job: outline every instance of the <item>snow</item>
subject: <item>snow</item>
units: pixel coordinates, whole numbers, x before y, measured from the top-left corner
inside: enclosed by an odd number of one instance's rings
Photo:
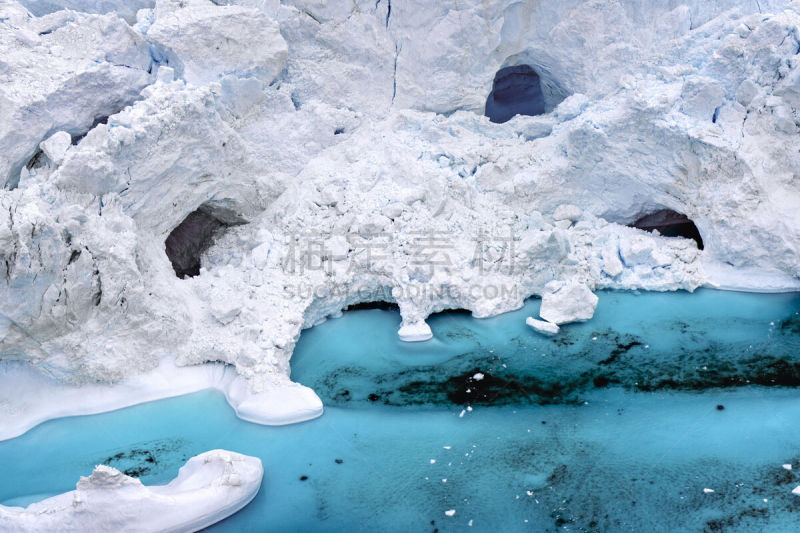
[[[133,402],[132,383],[154,398],[214,382],[207,377],[158,383],[175,365],[202,376],[223,364],[238,377],[223,387],[242,418],[282,423],[318,415],[322,408],[313,392],[291,385],[289,361],[300,332],[358,302],[387,301],[400,306],[402,341],[431,339],[427,316],[446,309],[467,309],[480,319],[519,308],[529,296],[542,296],[541,317],[554,325],[592,318],[598,289],[693,290],[701,285],[740,290],[776,291],[800,289],[800,211],[798,125],[792,110],[800,108],[797,55],[800,6],[784,0],[686,0],[676,5],[653,1],[525,3],[509,0],[426,3],[343,2],[162,0],[151,2],[30,0],[0,4],[0,251],[0,353],[59,383],[60,407],[12,401],[31,422]],[[493,124],[482,114],[497,70],[523,63],[535,68],[543,83],[545,113]],[[201,253],[200,275],[178,280],[163,245],[168,235],[199,207],[224,226]],[[705,245],[626,227],[641,216],[663,209],[684,213],[697,225]]]
[[[189,459],[170,483],[159,486],[145,486],[137,479],[125,475],[110,466],[98,465],[89,477],[82,477],[74,490],[32,504],[25,508],[0,506],[0,528],[4,531],[160,531],[198,531],[229,516],[245,506],[255,497],[261,485],[263,470],[260,459],[223,450],[212,450]]]

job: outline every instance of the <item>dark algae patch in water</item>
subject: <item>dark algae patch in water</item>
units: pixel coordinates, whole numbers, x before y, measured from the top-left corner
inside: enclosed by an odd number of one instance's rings
[[[800,298],[795,298],[774,320],[764,319],[756,325],[748,317],[702,318],[649,317],[645,312],[640,320],[625,327],[608,326],[602,321],[565,326],[555,338],[544,337],[525,327],[511,335],[492,337],[481,330],[483,322],[462,313],[442,313],[430,319],[440,345],[429,349],[441,359],[432,364],[414,354],[418,347],[409,347],[393,339],[368,344],[360,357],[352,356],[341,366],[328,365],[292,376],[316,391],[327,405],[350,405],[354,403],[375,403],[394,406],[533,405],[570,404],[580,403],[585,395],[596,389],[620,387],[633,391],[650,392],[663,390],[700,391],[744,386],[799,387],[800,381]],[[297,358],[312,358],[313,354],[304,354],[300,341]],[[410,352],[398,359],[384,354]],[[484,379],[473,379],[479,373]]]
[[[166,439],[157,441],[142,443],[133,447],[117,452],[97,462],[115,468],[124,474],[136,478],[161,473],[163,469],[162,463],[167,463],[173,460],[176,453],[180,453],[186,444],[180,440]],[[184,455],[183,460],[189,460]]]

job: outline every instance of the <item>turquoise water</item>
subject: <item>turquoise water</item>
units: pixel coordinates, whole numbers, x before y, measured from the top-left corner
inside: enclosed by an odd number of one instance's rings
[[[259,495],[247,508],[209,530],[226,531],[797,531],[800,498],[790,493],[800,482],[800,395],[795,387],[800,365],[800,294],[763,295],[701,291],[694,294],[602,293],[596,317],[588,323],[565,327],[565,335],[551,341],[524,326],[524,317],[535,313],[539,302],[531,300],[523,310],[484,321],[454,312],[430,318],[437,340],[416,345],[397,342],[398,314],[386,310],[355,311],[304,332],[292,362],[293,378],[316,389],[327,406],[323,418],[287,427],[264,427],[237,420],[220,393],[209,391],[99,415],[50,421],[16,439],[0,443],[0,504],[23,504],[74,488],[76,480],[101,461],[136,475],[149,484],[169,481],[188,457],[217,447],[261,457],[266,476]]]

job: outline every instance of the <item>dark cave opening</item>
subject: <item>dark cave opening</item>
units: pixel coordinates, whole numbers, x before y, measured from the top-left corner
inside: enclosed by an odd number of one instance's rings
[[[545,98],[543,93],[539,74],[531,66],[524,65],[511,66],[500,69],[495,76],[492,90],[487,99],[485,107],[485,114],[491,122],[503,123],[518,115],[539,115],[545,113]]]
[[[382,310],[399,311],[399,307],[397,303],[392,302],[380,301],[373,301],[369,302],[363,302],[355,304],[349,305],[344,311],[359,310],[378,309]]]
[[[226,228],[244,223],[234,215],[220,211],[204,204],[187,216],[168,236],[165,242],[165,250],[177,277],[182,279],[186,276],[193,277],[200,273],[201,261],[201,256],[213,243],[216,236]]]
[[[668,237],[682,237],[694,240],[700,250],[704,249],[703,241],[700,233],[694,222],[685,215],[669,209],[662,209],[643,216],[628,226],[649,231],[657,230],[662,235]]]

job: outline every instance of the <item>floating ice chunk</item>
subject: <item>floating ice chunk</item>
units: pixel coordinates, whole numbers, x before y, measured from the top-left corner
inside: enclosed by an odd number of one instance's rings
[[[585,284],[578,282],[568,282],[552,281],[546,285],[539,314],[544,320],[556,324],[560,324],[591,319],[593,315],[599,299]]]
[[[526,317],[526,324],[535,330],[545,335],[551,336],[557,334],[559,331],[559,326],[555,324],[545,321],[536,319],[532,317]]]
[[[783,464],[782,467],[787,470],[792,470],[792,465],[790,464]]]
[[[479,372],[473,375],[472,378],[475,381],[480,381],[484,379],[484,374]]]
[[[454,509],[450,509],[450,510],[445,511],[445,515],[449,517],[450,517],[454,516],[456,512]]]
[[[436,460],[434,459],[430,459],[430,464],[435,464],[436,462]]]
[[[800,485],[799,485],[793,489],[792,492],[794,494],[800,496]]]
[[[707,493],[712,493],[716,492],[712,489],[708,488],[704,488],[703,491],[703,492],[709,494]]]
[[[263,475],[263,468],[260,459],[223,450],[213,450],[192,458],[180,469],[177,477],[166,485],[146,486],[137,479],[128,476],[111,467],[103,465],[97,466],[91,476],[81,478],[74,490],[32,504],[25,508],[0,506],[0,530],[39,531],[119,531],[135,529],[139,531],[197,531],[236,513],[254,498],[260,487]],[[135,526],[131,521],[135,515]]]
[[[398,335],[403,342],[416,342],[427,341],[433,337],[432,332],[428,324],[424,321],[420,321],[412,324],[403,325],[398,331]]]

